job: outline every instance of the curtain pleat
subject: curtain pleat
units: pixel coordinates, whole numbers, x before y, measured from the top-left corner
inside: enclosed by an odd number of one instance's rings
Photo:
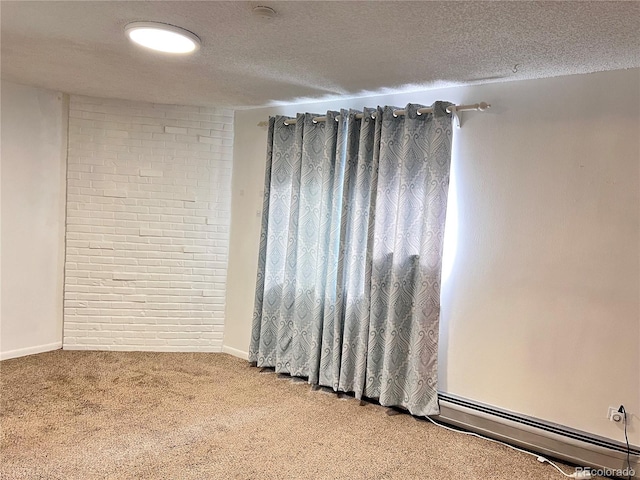
[[[435,102],[433,114],[417,115],[419,105],[407,104],[405,116],[393,116],[394,107],[364,109],[362,120],[354,110],[337,112],[327,112],[327,122],[313,123],[313,114],[298,114],[296,125],[285,125],[285,117],[270,118],[269,126],[267,160],[254,314],[249,359],[258,365],[274,367],[279,372],[308,378],[310,383],[377,399],[384,405],[404,407],[417,416],[437,414],[437,353],[441,262],[451,154],[451,116],[446,112],[447,102]]]

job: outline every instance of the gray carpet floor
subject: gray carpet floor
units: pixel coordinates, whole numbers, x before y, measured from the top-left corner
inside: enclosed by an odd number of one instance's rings
[[[538,463],[535,458],[483,440],[451,432],[407,415],[388,416],[385,408],[374,404],[361,405],[352,397],[340,398],[333,393],[312,390],[308,384],[250,367],[247,362],[224,354],[92,352],[57,351],[0,362],[1,387],[1,479],[323,479],[562,479],[551,466]]]

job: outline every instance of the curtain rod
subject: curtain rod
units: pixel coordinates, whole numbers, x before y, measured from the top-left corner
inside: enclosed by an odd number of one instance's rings
[[[453,113],[456,118],[459,127],[459,118],[457,114],[458,112],[467,111],[486,111],[492,106],[485,102],[479,102],[481,103],[462,105],[453,105],[446,108],[448,113]],[[417,110],[418,115],[433,113],[433,109],[430,107],[425,107]],[[328,121],[326,116],[321,116],[319,117],[315,117],[311,120],[315,123]],[[399,110],[394,110],[393,113],[394,117],[405,115],[406,111],[403,109]],[[292,118],[285,121],[285,125],[292,125],[296,124],[297,120],[296,118]],[[268,121],[263,121],[258,123],[258,126],[268,126]],[[363,114],[356,114],[355,119],[363,119]],[[341,115],[338,115],[334,118],[339,121]],[[370,116],[375,119],[375,113]]]

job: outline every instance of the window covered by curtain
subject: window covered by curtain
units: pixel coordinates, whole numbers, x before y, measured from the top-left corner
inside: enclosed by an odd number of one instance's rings
[[[259,366],[275,367],[277,371],[309,378],[309,382],[376,399],[383,405],[404,407],[417,416],[437,414],[437,356],[441,265],[451,152],[451,115],[445,111],[449,103],[435,102],[432,114],[417,115],[418,105],[408,104],[404,115],[394,116],[394,107],[326,113],[327,121],[314,123],[312,114],[299,114],[295,125],[285,125],[285,117],[270,118],[269,125],[264,203],[252,335],[249,358]]]

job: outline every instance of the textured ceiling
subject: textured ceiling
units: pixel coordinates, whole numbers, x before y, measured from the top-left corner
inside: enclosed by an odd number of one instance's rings
[[[546,77],[636,67],[640,66],[640,2],[388,2],[262,2],[279,12],[272,21],[264,21],[251,15],[251,8],[259,4],[248,2],[137,1],[25,2],[1,1],[1,69],[3,79],[72,93],[165,103],[246,107],[346,95],[351,96],[453,85]],[[204,45],[197,54],[185,58],[150,52],[130,44],[123,34],[124,24],[142,19],[179,25],[199,35]]]

